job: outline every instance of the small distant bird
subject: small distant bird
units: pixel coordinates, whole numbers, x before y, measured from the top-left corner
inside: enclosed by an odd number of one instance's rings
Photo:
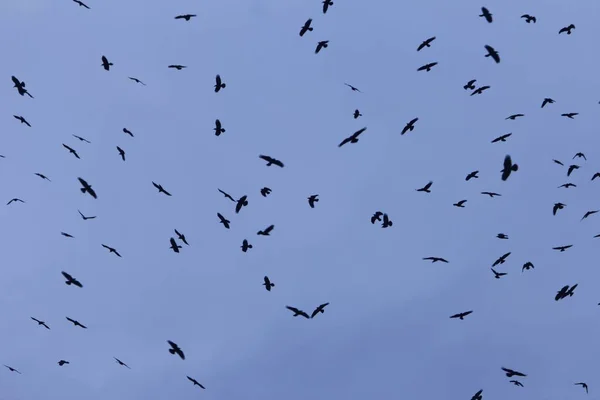
[[[338,146],[338,147],[342,147],[344,144],[351,143],[356,143],[360,140],[358,138],[360,134],[362,134],[365,130],[366,132],[367,127],[364,127],[355,132],[350,136],[344,139]]]
[[[577,165],[572,164],[574,165],[570,165],[567,172],[567,176],[570,176],[573,171],[578,169],[581,167]]]
[[[75,237],[67,233],[63,232],[61,232],[61,236],[62,235],[68,238],[73,238]]]
[[[112,357],[115,359],[116,363],[129,369],[131,369],[128,365],[117,358],[116,357]]]
[[[587,211],[582,218],[581,221],[584,219],[585,219],[594,214],[599,212],[600,210],[594,210],[592,211]]]
[[[252,249],[253,247],[253,245],[249,243],[247,239],[244,239],[242,244],[241,248],[244,253],[248,251],[248,249]]]
[[[488,53],[484,56],[487,57],[491,57],[496,63],[500,63],[500,59],[499,54],[492,46],[486,45],[484,46]]]
[[[418,46],[417,51],[419,51],[426,47],[431,47],[431,43],[437,38],[435,36],[429,38],[424,41]]]
[[[22,116],[13,115],[14,118],[18,120],[23,124],[25,124],[29,127],[31,127],[30,123]]]
[[[498,233],[496,237],[500,239],[509,239],[509,238],[506,234],[502,233]]]
[[[439,63],[437,62],[432,62],[427,64],[426,64],[418,68],[417,71],[423,71],[430,72],[433,67]]]
[[[170,247],[175,253],[179,253],[180,251],[178,250],[182,248],[182,247],[176,243],[175,239],[172,236],[170,239]]]
[[[347,83],[343,83],[347,86],[353,91],[362,93],[358,88],[354,87],[354,86]]]
[[[82,288],[83,286],[80,282],[67,272],[61,271],[61,273],[64,277],[66,279],[65,284],[68,285],[72,285]]]
[[[76,327],[78,326],[84,329],[87,329],[87,327],[79,322],[79,321],[73,319],[68,317],[65,318],[72,323]]]
[[[560,203],[555,203],[553,207],[553,215],[557,215],[556,214],[558,210],[561,210],[567,205],[562,203],[558,202]]]
[[[184,19],[186,21],[190,21],[190,19],[197,16],[198,15],[192,14],[185,14],[183,15],[179,15],[174,18],[175,19]]]
[[[470,95],[471,96],[478,94],[482,94],[483,92],[484,91],[489,89],[491,87],[487,85],[486,86],[482,86],[473,91]]]
[[[476,170],[474,171],[473,171],[466,176],[465,180],[468,181],[471,179],[475,178],[479,178],[478,174],[479,172],[480,171]]]
[[[217,74],[215,78],[215,82],[214,89],[215,93],[217,93],[222,89],[226,88],[226,83],[222,82],[222,80],[219,74]]]
[[[179,346],[175,343],[169,340],[167,342],[170,346],[171,348],[167,351],[173,355],[177,354],[182,360],[185,360],[185,356],[183,352]]]
[[[356,119],[363,115],[362,114],[358,109],[357,109],[356,108],[353,114],[354,119]]]
[[[526,270],[534,269],[534,265],[530,262],[529,261],[525,263],[522,267],[522,273],[525,269]]]
[[[213,128],[215,132],[215,136],[221,136],[219,135],[226,132],[226,131],[222,126],[221,121],[218,119],[216,119],[215,122],[215,128]]]
[[[262,285],[266,287],[264,288],[268,291],[272,291],[271,290],[275,285],[276,284],[272,283],[268,277],[269,276],[264,276],[264,282]]]
[[[570,119],[574,119],[574,117],[578,115],[578,113],[573,112],[569,113],[564,113],[560,115],[566,117]]]
[[[432,261],[432,263],[441,262],[447,263],[449,262],[445,259],[440,257],[426,257],[422,260]]]
[[[528,376],[527,375],[518,371],[503,367],[500,368],[505,372],[506,372],[506,376],[510,378],[514,376],[524,377]]]
[[[17,88],[18,93],[23,97],[26,93],[30,98],[34,98],[25,88],[26,85],[24,81],[20,81],[19,79],[12,75],[11,79],[15,85],[12,87]]]
[[[79,177],[78,178],[79,181],[82,186],[82,188],[80,188],[80,191],[85,194],[86,193],[87,193],[95,199],[97,199],[97,195],[95,191],[92,187],[92,186],[88,184],[88,182],[83,179]]]
[[[371,223],[373,224],[377,221],[381,221],[381,217],[383,216],[383,213],[379,211],[378,211],[374,213],[374,214],[371,218]]]
[[[530,22],[536,23],[537,21],[535,16],[532,16],[528,14],[525,14],[521,16],[521,18],[525,18],[527,23],[532,23]]]
[[[464,316],[465,317],[472,313],[474,311],[470,310],[472,311],[468,311],[455,314],[451,316],[450,317],[450,318],[455,319],[457,318],[461,320],[464,320]]]
[[[123,128],[122,131],[127,134],[131,136],[131,137],[135,137],[134,136],[131,131],[126,128]]]
[[[559,185],[559,189],[561,187],[567,188],[572,187],[576,187],[578,186],[574,184],[569,182],[570,183],[566,183],[560,186]]]
[[[430,189],[433,183],[433,181],[429,181],[424,187],[418,189],[414,189],[417,191],[429,193],[431,193]]]
[[[63,143],[63,147],[65,148],[78,159],[80,159],[80,157],[76,151],[72,148]]]
[[[118,146],[116,146],[117,149],[119,154],[121,157],[124,162],[125,160],[125,151],[121,148]]]
[[[107,248],[105,249],[109,250],[109,253],[114,253],[116,256],[121,257],[122,257],[116,249],[111,247],[104,244],[102,244],[102,247]]]
[[[507,252],[500,257],[493,263],[492,267],[494,267],[498,265],[504,264],[508,256],[510,256],[511,252]]]
[[[83,220],[94,219],[97,217],[95,216],[88,217],[83,214],[79,209],[78,212],[79,213]]]
[[[558,33],[561,34],[566,32],[569,36],[572,32],[572,29],[575,29],[575,25],[574,24],[570,24],[569,26],[561,28]]]
[[[458,201],[459,202],[453,204],[453,206],[461,208],[462,208],[466,207],[464,205],[465,202],[466,204],[467,200],[462,200]]]
[[[7,365],[3,365],[7,368],[12,372],[17,372],[15,373],[21,374],[21,372],[20,372],[14,368]]]
[[[384,212],[383,217],[382,228],[387,228],[393,226],[393,221],[389,219],[388,215],[385,213]]]
[[[555,301],[558,301],[567,297],[567,296],[572,297],[574,293],[574,289],[579,285],[577,284],[573,285],[575,286],[570,287],[570,285],[566,285],[561,288],[557,293],[555,297]]]
[[[44,327],[48,330],[50,330],[49,326],[43,321],[37,319],[33,317],[29,317],[34,321],[37,322],[39,326],[43,326]]]
[[[268,167],[272,165],[275,165],[281,168],[285,167],[284,166],[284,165],[281,161],[276,159],[269,156],[263,155],[259,155],[259,159],[260,158],[267,162],[266,166]]]
[[[267,187],[263,187],[260,191],[262,196],[265,197],[271,193],[272,191],[271,189]]]
[[[274,225],[270,225],[270,226],[263,230],[258,231],[257,234],[258,235],[269,236],[271,231],[274,229]]]
[[[554,162],[559,165],[564,166],[564,165],[561,161],[554,159],[553,158],[553,162]]]
[[[131,80],[135,82],[143,85],[146,86],[146,84],[137,78],[133,77],[127,77]]]
[[[493,21],[492,15],[486,7],[483,7],[481,8],[482,14],[479,15],[479,17],[484,17],[488,23],[492,23]]]
[[[294,307],[288,306],[286,306],[287,309],[293,312],[294,312],[294,317],[301,316],[302,316],[308,319],[310,318],[308,314],[305,312]]]
[[[174,69],[181,70],[185,68],[187,68],[187,66],[175,64],[176,65],[169,65],[168,68]]]
[[[158,184],[157,184],[154,182],[152,182],[153,186],[158,189],[158,193],[163,193],[168,196],[172,196],[171,194],[162,187],[162,185]]]
[[[203,389],[205,389],[206,388],[195,379],[190,377],[191,376],[187,376],[187,379],[192,382],[194,386],[198,386]]]
[[[577,382],[579,383],[575,383],[574,385],[578,385],[582,386],[583,389],[585,389],[586,393],[590,393],[588,391],[588,385],[586,383],[582,382]]]
[[[91,142],[84,138],[73,134],[72,136],[80,140],[81,141],[88,143],[92,143]]]
[[[43,179],[44,180],[52,181],[49,178],[44,175],[40,173],[33,173],[37,176]]]
[[[245,195],[243,196],[237,200],[235,210],[236,214],[244,207],[248,205],[247,196]]]
[[[515,120],[516,118],[526,116],[523,114],[513,114],[506,118],[506,120]]]
[[[490,192],[484,191],[486,192],[481,192],[481,194],[490,196],[492,198],[496,196],[500,196],[502,195],[494,192]]]
[[[108,59],[103,55],[101,59],[102,59],[102,64],[101,64],[106,71],[109,71],[111,66],[113,66],[113,63],[108,61]]]
[[[230,229],[230,221],[228,220],[219,213],[217,213],[218,218],[220,219],[220,223],[222,223],[226,229]]]
[[[582,158],[587,161],[587,159],[584,153],[580,152],[576,153],[573,157],[573,159],[578,158]]]
[[[189,246],[189,244],[186,239],[185,235],[177,231],[179,230],[175,229],[174,230],[174,231],[180,240],[185,244]]]
[[[553,247],[552,249],[556,250],[560,252],[563,252],[572,247],[574,245],[567,245],[565,246],[561,246]]]
[[[515,172],[518,171],[518,164],[512,162],[510,155],[506,155],[503,164],[503,170],[501,170],[502,174],[501,179],[505,182],[511,174],[511,172]]]
[[[542,103],[541,108],[545,108],[543,107],[548,104],[552,104],[556,101],[550,98],[544,98]]]
[[[236,201],[232,196],[225,192],[220,189],[217,190],[225,196],[225,197],[234,202],[236,202]]]
[[[308,202],[310,207],[313,208],[314,208],[315,202],[317,202],[319,201],[318,197],[318,193],[317,195],[312,195],[308,197]]]
[[[477,80],[475,79],[473,79],[469,81],[463,86],[464,90],[475,90],[475,88],[476,88],[474,84]]]
[[[328,10],[330,6],[333,6],[333,1],[329,0],[324,0],[322,1],[323,5],[323,14],[325,14]]]
[[[595,179],[600,177],[600,172],[596,172],[592,177],[591,180],[593,181]]]
[[[504,276],[508,274],[503,272],[499,272],[495,271],[492,267],[491,270],[494,274],[494,276],[496,279],[500,279],[503,275]]]
[[[516,386],[524,387],[523,386],[523,385],[520,381],[516,380],[511,380],[508,382],[512,383]]]
[[[301,38],[307,31],[313,31],[313,27],[311,27],[312,19],[313,18],[309,18],[304,24],[301,29],[299,34]]]
[[[401,135],[403,135],[408,132],[411,131],[411,133],[414,129],[414,124],[419,120],[418,116],[417,118],[414,118],[406,124],[401,133]]]
[[[70,364],[71,363],[65,360],[60,360],[58,363],[59,366],[62,366],[66,364]]]
[[[471,400],[483,400],[482,394],[483,390],[484,389],[481,389],[472,396]]]
[[[324,313],[325,309],[326,306],[329,305],[329,302],[319,305],[314,311],[313,311],[310,318],[312,319],[313,318],[320,313]]]
[[[321,49],[329,47],[328,46],[329,40],[323,40],[325,41],[320,41],[318,42],[315,50],[315,54],[318,54],[321,50]]]
[[[77,0],[73,0],[75,3],[82,7],[87,8],[85,9],[89,9],[91,8],[82,2],[83,1]]]

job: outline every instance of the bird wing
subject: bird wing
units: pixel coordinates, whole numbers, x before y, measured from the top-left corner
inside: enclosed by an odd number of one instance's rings
[[[216,85],[219,86],[223,83],[222,82],[221,78],[219,74],[217,74],[216,77]]]
[[[274,229],[274,225],[271,225],[264,230],[265,233],[269,233]]]
[[[66,279],[70,281],[74,280],[74,279],[69,273],[62,271],[61,272],[61,273]]]

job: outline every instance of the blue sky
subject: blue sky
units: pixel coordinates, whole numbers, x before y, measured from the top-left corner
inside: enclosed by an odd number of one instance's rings
[[[467,399],[482,388],[485,398],[560,399],[586,395],[574,382],[586,381],[593,396],[600,351],[594,345],[600,332],[596,266],[598,215],[580,222],[585,211],[598,209],[596,184],[589,179],[600,167],[594,150],[599,144],[595,128],[600,99],[594,49],[599,5],[593,1],[451,2],[336,1],[325,16],[318,1],[142,1],[112,2],[88,0],[89,11],[69,1],[7,0],[0,2],[0,35],[4,37],[0,129],[0,179],[5,202],[16,196],[27,203],[0,207],[3,277],[0,281],[0,363],[17,368],[23,375],[0,370],[0,399],[197,399],[299,399],[421,397]],[[312,321],[292,317],[286,304],[309,312],[324,301],[332,304]],[[185,234],[190,244],[175,255],[168,247],[174,228]],[[524,388],[513,387],[500,369],[504,366],[525,372]],[[505,183],[499,177],[505,153],[521,166]],[[237,197],[247,194],[249,205],[238,214],[217,188]],[[508,250],[513,253],[499,270],[509,274],[497,281],[488,267]],[[387,230],[368,221],[377,210],[388,213],[395,225]],[[19,96],[9,80],[12,74],[25,81],[35,99]],[[472,78],[492,89],[473,97],[461,87]],[[580,283],[573,297],[557,302],[552,298],[563,285]],[[97,201],[79,192],[78,176],[88,180],[98,193]],[[337,148],[340,140],[366,125],[359,143]],[[83,282],[84,289],[66,287],[59,271],[67,271]],[[185,362],[169,354],[166,339],[178,343],[186,354]],[[497,65],[485,56],[484,44],[495,46],[503,60]],[[285,162],[285,168],[267,167],[258,154],[271,155]],[[570,178],[552,159],[582,166]],[[314,31],[300,38],[297,33],[307,18],[313,18]],[[496,18],[491,25],[478,17],[484,4]],[[415,130],[401,137],[400,131],[413,117],[419,117]],[[220,74],[228,87],[215,95],[214,75]],[[419,42],[436,35],[432,47],[416,53]],[[218,225],[217,211],[232,221],[230,231]],[[473,309],[464,322],[448,319],[451,314]],[[277,285],[270,293],[260,285],[265,274]],[[185,12],[199,14],[190,23],[172,18]],[[227,131],[217,138],[212,130],[218,117]],[[449,265],[422,261],[427,255],[447,258]],[[519,16],[527,12],[538,17],[538,24],[526,24]],[[419,65],[439,61],[430,73],[416,72]],[[201,393],[185,378],[190,375],[208,388]],[[115,64],[108,73],[100,67],[102,54]],[[270,238],[255,234],[272,223],[276,226]],[[557,35],[559,28],[575,23],[573,35]],[[161,183],[173,196],[159,195],[151,182]],[[513,132],[506,143],[489,144],[494,137]],[[246,237],[255,247],[245,254],[238,248]],[[328,48],[314,55],[318,40],[331,40]],[[89,327],[85,331],[68,324],[67,315]],[[551,211],[555,201],[568,205],[553,218]],[[319,193],[320,202],[311,210],[306,198]],[[66,152],[62,142],[78,150],[81,161]],[[31,316],[47,321],[50,331],[37,327]],[[431,194],[414,192],[432,179]],[[33,127],[20,125],[11,115],[23,115]],[[481,178],[465,182],[466,174],[479,169]],[[575,247],[561,254],[551,247],[568,244]],[[166,68],[169,63],[189,66],[181,72]],[[123,257],[111,255],[101,244],[115,247]],[[536,269],[520,273],[524,262],[532,261]],[[495,191],[503,195],[491,200],[480,191]],[[468,199],[464,210],[451,206],[460,199]],[[76,210],[98,218],[83,222]],[[504,120],[514,112],[527,115],[514,121]],[[125,361],[132,370],[117,366],[113,356]],[[557,102],[540,110],[544,96]],[[126,163],[119,158],[116,145],[126,150]],[[273,190],[266,199],[259,192],[265,185]],[[589,161],[570,159],[581,150]],[[140,78],[147,86],[135,85],[127,76]],[[556,189],[571,180],[578,188]],[[363,93],[352,92],[343,82],[357,86]],[[580,112],[572,121],[560,113]],[[72,133],[87,138],[92,144],[77,141]],[[72,363],[61,368],[56,363],[62,358]],[[357,107],[364,117],[351,118]],[[43,172],[51,183],[33,175]],[[510,240],[495,239],[502,231]]]

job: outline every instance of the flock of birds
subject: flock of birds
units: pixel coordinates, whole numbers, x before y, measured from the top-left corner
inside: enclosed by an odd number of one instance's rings
[[[292,306],[286,306],[293,317],[301,317],[311,319],[324,312],[329,303],[325,302],[317,306],[309,313]],[[512,159],[510,155],[506,155],[501,166],[499,179],[506,182],[511,175],[519,170],[519,166]],[[176,253],[180,253],[183,244],[189,246],[186,235],[175,229],[174,236],[169,238],[169,248]],[[236,198],[217,187],[222,195],[234,204],[233,211],[237,214],[248,205],[248,195]],[[507,252],[494,261],[489,270],[497,280],[508,274],[498,270],[512,253]],[[16,76],[12,76],[13,87],[19,95],[35,99],[25,82]],[[386,212],[375,211],[370,220],[372,224],[380,222],[382,228],[393,227],[393,222]],[[518,378],[525,378],[526,374],[510,368],[501,367],[512,384],[521,387],[525,385]],[[573,296],[578,283],[565,285],[559,289],[554,297],[556,302]],[[470,96],[481,94],[491,87],[487,85],[476,87],[477,79],[472,79],[463,86],[463,90],[471,90]],[[363,127],[341,141],[337,147],[359,143],[359,137],[367,131],[367,127]],[[86,179],[79,177],[79,190],[95,199],[99,197],[92,185]],[[185,360],[184,350],[172,340],[166,340],[168,352]],[[77,278],[65,271],[61,271],[66,285],[81,288],[85,287]],[[274,166],[284,169],[284,163],[275,157],[264,155],[259,155],[267,167]],[[495,63],[501,63],[500,53],[492,46],[484,45],[486,53],[481,55],[491,58]],[[582,166],[574,163],[567,166],[561,161],[553,159],[554,163],[567,168],[566,177],[570,176]],[[404,135],[414,131],[419,118],[415,117],[406,124],[399,134]],[[218,73],[215,77],[214,92],[219,93],[228,87]],[[299,36],[303,37],[314,30],[311,17],[301,27]],[[418,52],[431,47],[436,39],[434,35],[417,46]],[[493,22],[493,15],[487,8],[482,7],[480,17],[489,23]],[[318,54],[329,46],[329,40],[318,40],[314,54]],[[231,221],[221,213],[217,212],[218,221],[226,229],[230,229]],[[106,56],[102,54],[100,67],[109,72],[113,64]],[[159,183],[151,182],[159,194],[172,197],[172,194]],[[226,132],[220,120],[216,118],[214,130],[216,137]],[[274,231],[275,225],[270,225],[258,231],[256,235],[269,236]],[[473,309],[451,315],[451,319],[463,320],[471,314]],[[430,61],[416,70],[430,72],[439,63]],[[74,145],[61,144],[76,159],[81,158]],[[558,30],[559,34],[571,35],[576,26],[571,24]],[[334,4],[332,0],[322,0],[322,13],[326,14]],[[318,194],[312,194],[307,199],[309,207],[314,208],[319,201]],[[30,318],[39,326],[48,330],[52,329],[44,320],[31,316]],[[427,194],[431,193],[433,182],[429,182],[415,191]],[[254,247],[246,237],[239,248],[245,253]],[[276,285],[265,275],[263,285],[266,291],[271,291]],[[425,261],[448,263],[446,258],[435,256],[423,257]],[[87,326],[67,315],[66,320],[77,327],[87,330]],[[553,216],[568,205],[557,201],[552,208]],[[513,133],[507,133],[492,140],[491,143],[506,142]],[[122,257],[117,249],[106,244],[101,244],[103,248],[118,257]],[[537,23],[537,17],[524,13],[521,17],[527,23]],[[190,21],[196,16],[194,13],[175,16],[177,20]],[[32,126],[23,115],[14,115],[15,119],[28,127]],[[186,378],[194,385],[205,390],[204,385],[190,375]],[[571,248],[573,243],[552,247],[558,251],[563,252]],[[551,98],[544,98],[541,103],[541,108],[554,104],[555,100]],[[479,171],[475,170],[466,175],[465,180],[478,179]],[[118,145],[116,149],[121,160],[126,161],[126,152]],[[534,264],[529,261],[522,265],[522,271],[534,270]],[[270,195],[271,189],[263,186],[259,192],[264,198]],[[462,199],[453,204],[456,208],[464,208],[468,200]],[[15,197],[9,200],[7,206],[16,203],[26,203],[23,199]],[[582,220],[600,212],[600,210],[589,210],[583,215]],[[172,64],[167,67],[178,71],[188,67],[184,65]],[[483,389],[473,395],[472,400],[483,400]],[[567,112],[560,115],[572,119],[577,116],[578,112]],[[509,120],[525,117],[525,114],[520,113],[505,117]],[[579,151],[573,158],[587,161],[585,154]],[[143,81],[135,77],[127,77],[134,83],[146,86]],[[343,83],[353,92],[362,93],[358,88],[348,83]],[[89,140],[81,136],[72,135],[82,143],[91,144]],[[498,193],[486,191],[480,193],[490,197],[502,196]],[[72,0],[84,9],[91,9],[87,4],[78,0]],[[78,210],[82,220],[96,219],[96,216],[87,216]],[[563,188],[577,187],[573,182],[566,182],[559,187]],[[39,172],[34,174],[43,180],[51,181],[45,174]],[[68,360],[61,359],[56,362],[61,367],[70,364]],[[124,367],[130,368],[128,364],[115,357],[115,362]],[[589,388],[586,382],[575,382],[587,392]],[[20,374],[18,369],[9,365],[4,365],[9,371]],[[504,233],[498,233],[497,239],[507,240],[509,236]],[[135,134],[123,127],[123,133],[133,138]],[[355,120],[363,115],[357,108],[353,115]],[[596,172],[591,176],[592,181],[600,177],[600,172]],[[60,232],[63,236],[73,238],[68,232]]]

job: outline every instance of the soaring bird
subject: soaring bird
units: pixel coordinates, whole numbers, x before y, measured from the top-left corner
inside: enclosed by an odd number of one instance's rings
[[[532,23],[530,22],[536,23],[537,21],[535,16],[532,16],[528,14],[525,14],[520,17],[525,19],[527,23]]]
[[[324,0],[322,1],[323,5],[323,9],[322,7],[323,13],[324,15],[328,10],[330,6],[333,6],[334,2],[330,0]]]
[[[242,208],[248,205],[247,196],[248,195],[244,195],[244,196],[237,200],[235,210],[236,214],[239,213]]]
[[[311,27],[312,19],[313,18],[309,18],[304,24],[301,28],[300,32],[299,33],[300,37],[304,36],[304,34],[308,31],[313,31],[313,27]]]
[[[153,186],[158,189],[158,193],[163,193],[168,196],[172,196],[171,194],[162,187],[163,186],[152,181]]]
[[[81,141],[88,143],[88,144],[91,143],[90,141],[84,138],[73,134],[72,136],[80,140]]]
[[[50,330],[49,326],[43,321],[37,319],[33,317],[30,317],[33,321],[37,322],[39,326],[43,326],[48,330]]]
[[[437,38],[434,36],[429,38],[424,41],[418,46],[417,51],[419,51],[426,47],[431,47],[431,43]]]
[[[21,372],[12,367],[11,367],[7,365],[3,365],[7,368],[12,372],[17,372],[15,373],[21,374]]]
[[[587,394],[588,392],[588,385],[586,383],[582,382],[577,382],[579,383],[575,383],[574,385],[578,385],[582,386],[583,390],[584,388]]]
[[[122,131],[132,137],[134,137],[133,133],[129,130],[127,128],[123,128]]]
[[[33,173],[37,176],[44,180],[52,181],[48,178],[48,177],[43,174],[39,173]]]
[[[310,207],[314,209],[315,203],[319,201],[318,197],[318,193],[317,195],[312,195],[308,197],[308,202]]]
[[[406,124],[401,133],[401,135],[405,135],[404,134],[410,131],[411,133],[414,129],[414,124],[420,119],[417,117],[415,118],[414,118]]]
[[[584,219],[585,219],[594,214],[599,212],[600,210],[593,210],[591,211],[587,211],[582,218],[581,221]]]
[[[354,87],[354,86],[347,83],[343,83],[347,86],[353,91],[357,92],[362,93],[358,88]]]
[[[431,193],[430,189],[433,183],[433,181],[429,181],[424,187],[418,189],[414,189],[417,191],[429,193]]]
[[[81,7],[83,7],[87,9],[90,9],[90,7],[86,5],[86,4],[79,0],[72,0]]]
[[[510,256],[511,252],[507,252],[501,256],[493,263],[492,267],[494,267],[498,265],[504,264],[508,256]]]
[[[123,362],[119,359],[115,357],[112,357],[115,359],[116,363],[129,369],[131,369],[127,364]]]
[[[312,313],[310,318],[313,318],[320,313],[324,313],[325,309],[326,306],[329,305],[329,302],[321,304],[312,312]]]
[[[215,93],[217,93],[222,89],[226,88],[226,83],[222,82],[222,80],[219,74],[217,74],[215,78],[215,82],[214,89]]]
[[[523,386],[523,385],[520,381],[516,380],[511,380],[508,382],[512,383],[516,386],[524,387]]]
[[[492,140],[491,143],[504,142],[506,142],[506,139],[512,135],[512,133],[508,133],[500,136]]]
[[[175,229],[174,230],[174,231],[180,240],[185,244],[189,246],[189,244],[186,239],[185,235],[177,231],[179,230]]]
[[[25,124],[29,127],[31,127],[30,123],[22,116],[13,115],[14,118],[18,120],[23,124]]]
[[[482,12],[483,13],[478,16],[481,17],[485,18],[488,23],[492,23],[493,21],[492,15],[486,7],[482,7],[481,10]]]
[[[117,149],[119,154],[121,157],[124,162],[125,160],[125,152],[121,147],[117,146],[116,147]]]
[[[63,271],[61,271],[61,273],[64,277],[66,279],[65,284],[68,285],[73,285],[81,288],[84,286],[78,280],[68,273]]]
[[[146,86],[146,84],[139,79],[134,77],[127,77],[131,80],[135,82],[143,85]]]
[[[464,90],[474,90],[476,88],[474,84],[477,80],[475,79],[473,79],[469,81],[463,86]]]
[[[470,179],[477,178],[475,179],[479,178],[478,174],[479,172],[478,170],[474,170],[476,171],[473,171],[466,176],[465,181],[469,181]]]
[[[560,246],[554,247],[551,249],[556,250],[560,252],[563,252],[572,247],[574,245],[563,245],[565,246]]]
[[[482,94],[483,92],[484,91],[489,89],[491,87],[487,85],[483,86],[482,86],[474,90],[470,95],[471,96],[473,96],[477,94]]]
[[[575,112],[572,112],[568,113],[564,113],[560,115],[566,117],[570,119],[575,119],[573,118],[579,114]]]
[[[463,319],[474,311],[471,310],[469,311],[463,312],[455,314],[451,316],[450,317],[450,318],[455,319],[457,318],[461,320],[465,320]]]
[[[315,51],[315,54],[318,54],[321,50],[321,49],[329,47],[328,46],[329,40],[318,41]]]
[[[431,261],[433,262],[431,263],[440,262],[448,263],[449,262],[445,259],[440,257],[426,257],[422,259],[424,260]]]
[[[560,203],[555,203],[553,207],[553,215],[557,215],[556,214],[558,210],[562,210],[565,206],[566,208],[566,204],[561,203],[559,202]]]
[[[269,156],[265,155],[259,155],[259,159],[260,158],[267,162],[266,166],[268,167],[272,165],[275,165],[283,169],[284,165],[281,161]]]
[[[206,388],[195,379],[190,377],[191,376],[187,376],[187,379],[192,382],[194,386],[198,386],[203,389],[205,389]]]
[[[488,53],[484,56],[487,57],[491,57],[496,63],[500,63],[500,59],[499,54],[492,46],[486,45],[484,46]]]
[[[496,279],[500,279],[503,275],[504,276],[508,274],[503,272],[499,272],[495,271],[492,267],[491,270],[494,274],[494,276]]]
[[[82,188],[80,188],[80,191],[85,194],[86,193],[87,193],[95,199],[97,199],[97,195],[95,191],[92,187],[92,186],[88,184],[88,182],[83,179],[79,177],[78,178],[79,181],[82,186]]]
[[[241,248],[244,253],[248,251],[248,249],[252,249],[253,247],[253,245],[249,243],[247,239],[244,239],[242,244]]]
[[[65,318],[72,323],[76,327],[78,326],[84,329],[88,329],[86,328],[88,327],[82,324],[78,321],[74,319],[67,317]]]
[[[170,351],[168,352],[174,355],[176,354],[183,360],[185,360],[185,356],[183,352],[179,346],[175,343],[169,340],[167,342],[170,346],[171,348],[167,351]]]
[[[168,68],[174,69],[181,70],[185,68],[187,68],[187,66],[176,64],[171,64],[173,65],[169,65]]]
[[[506,120],[515,120],[516,118],[526,116],[523,114],[513,114],[506,118]]]
[[[220,219],[220,223],[222,223],[226,229],[230,229],[230,221],[228,220],[219,213],[217,213],[218,218]]]
[[[308,314],[305,312],[294,307],[288,306],[286,306],[287,309],[293,312],[294,312],[294,317],[301,316],[302,316],[308,319],[310,318]]]
[[[21,199],[17,198],[14,198],[10,200],[7,204],[8,205],[12,204],[10,203],[17,202],[24,203],[26,202]]]
[[[111,247],[104,244],[102,244],[102,247],[107,248],[105,249],[109,250],[109,253],[114,253],[116,256],[121,257],[122,257],[116,249]]]
[[[96,218],[96,216],[92,216],[90,217],[86,216],[82,213],[81,212],[79,209],[78,212],[82,218],[83,220],[94,219]]]
[[[551,98],[544,98],[542,103],[541,108],[544,108],[546,104],[551,104],[556,103],[554,102],[556,101]]]
[[[236,201],[232,196],[225,192],[220,189],[217,190],[221,193],[227,198],[234,202],[236,202]]]
[[[175,19],[184,19],[186,21],[190,21],[190,19],[197,16],[196,14],[186,14],[182,15],[179,15],[174,18]]]
[[[269,226],[263,230],[258,231],[257,234],[257,235],[270,236],[270,232],[274,229],[274,225],[271,225]]]
[[[514,376],[524,377],[528,376],[527,375],[518,371],[503,367],[500,368],[506,373],[506,376],[510,378]]]
[[[183,248],[179,245],[178,245],[173,237],[171,237],[170,240],[170,247],[175,253],[179,253],[181,248]]]
[[[483,191],[485,192],[481,192],[481,194],[490,196],[492,198],[497,196],[501,196],[502,195],[494,192]]]
[[[108,61],[108,59],[103,55],[101,59],[102,61],[101,67],[102,66],[107,71],[109,71],[111,66],[113,66],[113,63]]]
[[[215,122],[215,128],[213,128],[215,132],[215,136],[220,136],[221,134],[226,132],[226,131],[222,126],[221,121],[218,119],[216,119]]]
[[[351,143],[356,143],[360,140],[358,138],[360,134],[362,134],[365,130],[366,132],[367,127],[364,127],[355,132],[350,136],[344,139],[338,146],[338,147],[342,147],[344,144]]]
[[[268,277],[269,276],[264,276],[264,281],[262,285],[266,287],[264,288],[268,291],[272,291],[271,290],[275,285],[276,284],[272,283]]]
[[[564,27],[559,30],[558,34],[567,33],[569,36],[572,32],[572,29],[575,29],[575,25],[574,24],[570,24],[569,26]]]
[[[76,151],[72,148],[63,143],[63,147],[65,148],[78,159],[80,159],[80,157]]]
[[[438,64],[438,62],[432,62],[427,64],[426,64],[418,68],[417,71],[424,71],[429,72],[434,66]]]
[[[501,177],[503,181],[506,181],[512,172],[518,171],[518,166],[516,163],[512,163],[512,159],[511,159],[510,155],[506,155],[503,164],[502,176]]]
[[[460,208],[464,208],[465,207],[464,204],[468,201],[466,200],[462,200],[458,201],[459,202],[453,204],[453,206]]]
[[[30,98],[34,98],[28,91],[25,87],[26,85],[24,81],[20,81],[19,79],[12,75],[11,80],[13,81],[14,85],[13,87],[17,88],[18,93],[23,97],[26,93]]]

